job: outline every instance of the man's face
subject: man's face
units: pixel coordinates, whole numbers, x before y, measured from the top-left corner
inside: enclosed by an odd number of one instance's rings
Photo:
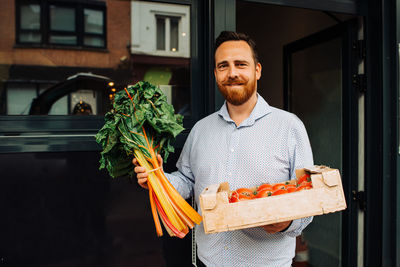
[[[214,72],[217,84],[221,93],[222,93],[226,100],[233,105],[240,105],[244,103],[256,92],[257,86],[257,81],[261,76],[261,64],[259,63],[255,64],[251,48],[245,41],[228,41],[221,44],[217,49],[215,53],[215,61],[216,63]]]

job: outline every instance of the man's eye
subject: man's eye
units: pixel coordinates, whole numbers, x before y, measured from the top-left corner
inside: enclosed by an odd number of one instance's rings
[[[223,69],[227,67],[227,65],[225,64],[221,65],[218,66],[219,69]]]

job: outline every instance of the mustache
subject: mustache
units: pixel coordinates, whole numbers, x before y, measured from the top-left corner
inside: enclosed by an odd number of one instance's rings
[[[224,83],[222,84],[227,85],[242,84],[243,84],[246,82],[240,79],[233,79],[229,78],[228,80],[224,81]]]

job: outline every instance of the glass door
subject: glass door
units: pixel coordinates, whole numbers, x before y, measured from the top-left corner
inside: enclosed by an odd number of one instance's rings
[[[304,123],[308,132],[313,152],[315,164],[328,166],[339,169],[341,173],[348,206],[347,210],[321,216],[315,216],[313,221],[298,239],[295,263],[307,261],[311,266],[320,267],[357,266],[356,261],[354,244],[356,240],[354,235],[357,231],[355,222],[357,214],[351,202],[350,193],[357,183],[357,142],[351,142],[357,134],[358,125],[357,120],[357,98],[350,79],[353,73],[352,40],[355,35],[355,22],[341,23],[341,24],[288,44],[284,48],[284,80],[285,108],[297,115]]]

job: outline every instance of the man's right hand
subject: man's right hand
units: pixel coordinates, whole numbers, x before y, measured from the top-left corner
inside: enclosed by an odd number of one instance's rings
[[[146,189],[148,189],[147,180],[149,174],[148,173],[144,167],[140,166],[140,165],[135,157],[132,161],[132,162],[135,166],[134,171],[136,174],[138,182],[138,184],[142,187]],[[158,154],[157,157],[159,164],[159,165],[162,169],[163,164],[163,160],[160,154]]]

